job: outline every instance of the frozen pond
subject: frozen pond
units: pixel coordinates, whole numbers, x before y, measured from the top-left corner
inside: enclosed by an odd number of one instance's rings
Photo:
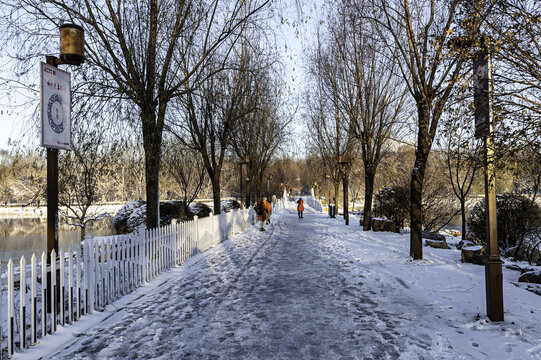
[[[5,265],[10,258],[17,260],[23,255],[29,258],[34,253],[38,254],[47,249],[47,230],[46,207],[39,208],[2,208],[0,211],[0,263]],[[64,225],[60,222],[59,237],[59,247],[70,247],[80,242],[80,231],[72,226]],[[86,232],[95,235],[110,235],[114,233],[112,226],[112,218],[95,223]],[[114,216],[120,206],[115,206],[115,208],[107,209],[108,213]]]

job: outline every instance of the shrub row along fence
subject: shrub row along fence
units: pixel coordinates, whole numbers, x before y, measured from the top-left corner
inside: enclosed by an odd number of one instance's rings
[[[53,251],[49,255],[44,251],[39,258],[34,254],[28,262],[23,255],[17,263],[10,258],[7,268],[0,279],[0,330],[1,358],[11,358],[16,351],[22,351],[36,344],[38,339],[57,331],[57,326],[68,324],[95,310],[101,310],[108,304],[154,278],[167,269],[182,264],[190,257],[215,245],[255,223],[255,213],[251,210],[236,210],[187,222],[178,222],[158,229],[148,230],[141,228],[138,234],[103,237],[89,237],[77,248],[59,249],[59,256]],[[283,208],[284,202],[280,200],[276,204],[276,209]]]

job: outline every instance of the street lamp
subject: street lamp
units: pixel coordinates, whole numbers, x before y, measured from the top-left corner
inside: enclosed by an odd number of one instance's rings
[[[246,207],[249,207],[250,205],[250,195],[251,195],[248,189],[249,187],[250,178],[247,176],[245,180],[246,182]]]
[[[74,24],[67,23],[60,26],[60,59],[62,64],[79,65],[84,61],[84,31],[82,27]]]
[[[249,158],[248,156],[244,156],[243,160],[239,162],[240,172],[240,203],[241,209],[244,208],[243,203],[244,201],[243,196],[244,198],[243,185],[243,170],[242,166],[245,165],[247,165],[249,162]]]
[[[329,214],[329,215],[331,218],[335,218],[335,214],[336,204],[331,204],[331,200],[330,183],[330,179],[331,177],[329,173],[326,173],[325,176],[326,180],[327,178],[328,190],[327,195],[328,195],[327,199],[327,203]]]
[[[47,250],[49,255],[53,249],[58,254],[58,148],[47,147],[47,243]],[[46,64],[56,67],[61,64],[80,65],[84,60],[84,32],[82,26],[71,24],[64,24],[60,26],[60,57],[50,56],[46,56]]]
[[[327,199],[327,204],[329,204],[330,200],[330,174],[326,173],[325,176],[325,177],[327,180],[328,187],[327,196],[328,196]]]
[[[349,221],[348,200],[348,178],[346,172],[346,167],[348,163],[347,159],[343,161],[342,162],[342,157],[343,156],[339,155],[337,157],[337,161],[339,165],[340,169],[341,174],[342,172],[343,186],[343,206],[345,225],[349,225]]]
[[[492,47],[491,40],[488,36],[483,36],[480,42],[480,50],[473,62],[474,78],[475,135],[476,139],[483,138],[484,142],[485,193],[486,205],[486,221],[488,252],[488,260],[485,266],[485,281],[487,314],[492,321],[504,321],[502,277],[502,262],[499,255],[497,232],[496,194],[495,171],[494,124],[492,106],[493,88],[491,54]]]
[[[267,198],[269,198],[269,194],[270,196],[269,191],[270,182],[272,179],[272,174],[269,174],[267,181]]]
[[[43,141],[45,128],[42,128],[42,145],[46,147],[47,169],[47,241],[48,263],[53,261],[51,254],[53,250],[58,255],[58,147],[50,145],[49,141]],[[60,57],[52,56],[46,56],[46,64],[55,68],[61,64],[74,65],[79,66],[84,60],[84,31],[81,26],[72,24],[64,24],[59,27],[60,37]],[[47,308],[42,311],[52,312],[53,308],[57,307],[58,303],[60,288],[55,285],[53,289],[51,270],[47,274],[47,299],[52,299],[47,304]],[[48,118],[51,127],[55,132],[60,134],[66,131],[63,124],[64,120],[71,121],[71,119],[61,119],[58,124],[59,117],[57,109],[56,117],[52,116]],[[62,105],[62,98],[57,94],[49,98],[49,107],[52,108],[57,104],[57,108]],[[56,327],[56,318],[51,323],[51,331],[55,331]],[[45,65],[42,65],[42,81],[43,79],[43,69],[50,71]],[[58,284],[60,275],[57,269],[56,277]],[[42,97],[45,92],[42,82]],[[55,71],[51,71],[55,75]]]
[[[502,262],[499,255],[497,233],[496,193],[495,172],[495,159],[494,128],[492,102],[493,94],[492,63],[491,59],[493,47],[489,36],[481,36],[476,39],[458,36],[454,38],[449,42],[451,49],[455,48],[459,51],[473,49],[477,51],[473,57],[474,116],[475,120],[475,139],[483,139],[484,145],[483,152],[485,176],[486,224],[486,230],[488,249],[488,258],[485,268],[485,283],[487,316],[494,322],[504,320],[503,292],[502,281]]]

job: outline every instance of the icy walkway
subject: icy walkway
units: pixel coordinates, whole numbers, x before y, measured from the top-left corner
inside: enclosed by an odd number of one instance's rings
[[[427,251],[424,262],[414,263],[407,261],[407,235],[363,233],[356,224],[346,228],[341,220],[306,211],[303,219],[298,219],[293,208],[275,215],[266,232],[259,232],[255,226],[242,234],[190,260],[181,267],[169,271],[146,287],[138,289],[129,301],[107,308],[104,316],[108,317],[50,353],[40,355],[48,359],[374,359],[431,359],[438,358],[471,359],[523,359],[541,356],[539,301],[534,311],[517,304],[518,313],[509,315],[520,324],[491,325],[484,318],[484,289],[482,267],[475,267],[472,273],[464,271],[438,254],[454,254],[437,249],[435,254]],[[520,291],[521,301],[534,301],[540,297],[507,285],[503,291]]]

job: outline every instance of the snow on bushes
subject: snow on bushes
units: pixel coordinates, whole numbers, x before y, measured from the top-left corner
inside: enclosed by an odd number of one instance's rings
[[[496,207],[497,209],[497,227],[499,248],[507,255],[515,257],[522,253],[524,249],[530,249],[534,251],[538,249],[539,243],[533,247],[531,243],[536,241],[541,231],[541,213],[537,204],[531,202],[530,199],[520,195],[507,193],[497,195]],[[469,235],[474,239],[482,243],[486,243],[486,204],[485,199],[481,199],[474,207],[468,220]],[[516,251],[507,251],[512,247]],[[526,255],[526,258],[521,260],[528,260]]]
[[[374,214],[377,216],[386,218],[394,221],[398,229],[403,228],[406,220],[409,216],[409,191],[406,187],[396,186],[394,187],[387,187],[381,190],[375,197],[375,203]]]
[[[125,234],[133,232],[146,223],[146,203],[143,201],[131,201],[127,203],[118,211],[113,220],[113,224],[116,234]],[[169,225],[173,219],[184,221],[193,219],[193,213],[187,208],[183,202],[177,201],[169,201],[167,202],[160,203],[160,226]]]
[[[221,201],[221,211],[224,212],[228,212],[233,210],[240,209],[240,204],[238,201],[234,200],[225,200]]]

